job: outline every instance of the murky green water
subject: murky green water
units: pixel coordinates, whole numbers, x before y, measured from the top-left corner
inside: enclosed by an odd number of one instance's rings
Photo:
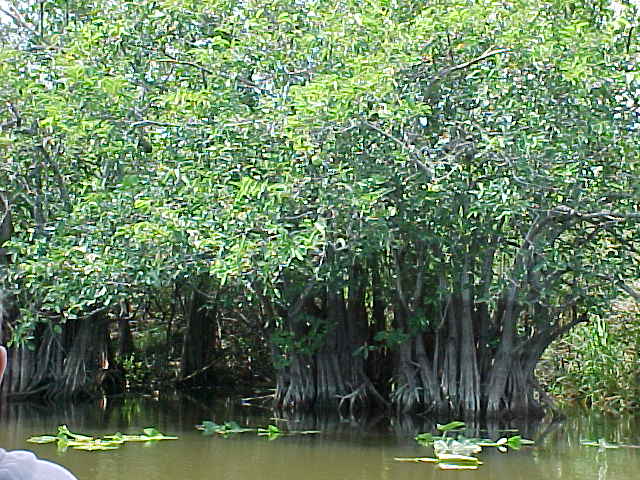
[[[476,472],[443,472],[428,464],[395,463],[394,456],[429,456],[430,451],[417,445],[413,439],[415,433],[433,430],[433,423],[414,418],[392,421],[382,418],[354,421],[336,418],[290,418],[280,423],[294,429],[323,429],[321,435],[281,437],[272,441],[249,433],[228,438],[204,437],[193,426],[205,419],[218,421],[235,420],[244,425],[261,426],[276,422],[268,410],[242,407],[232,401],[175,396],[161,399],[113,400],[104,405],[90,404],[53,407],[21,404],[5,404],[0,407],[0,445],[6,449],[27,448],[72,470],[80,480],[146,479],[289,480],[427,480],[433,478],[488,480],[501,479],[550,480],[637,479],[640,471],[640,449],[600,450],[579,445],[581,439],[604,438],[610,442],[640,444],[640,420],[632,417],[614,418],[595,415],[574,415],[563,422],[490,426],[494,431],[488,435],[497,438],[499,428],[514,427],[537,442],[535,447],[505,454],[485,450],[481,455],[484,465]],[[117,432],[138,433],[147,426],[155,426],[163,432],[180,436],[179,441],[161,442],[152,445],[129,444],[117,451],[94,453],[70,450],[59,454],[54,445],[34,445],[24,442],[28,436],[54,432],[58,424],[67,424],[71,430],[82,433],[107,434]]]

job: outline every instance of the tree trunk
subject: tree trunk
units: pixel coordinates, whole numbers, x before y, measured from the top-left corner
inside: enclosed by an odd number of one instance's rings
[[[65,323],[65,330],[69,328],[75,330],[70,335],[71,345],[65,360],[59,386],[53,392],[54,396],[74,397],[93,396],[103,393],[102,388],[106,381],[114,384],[109,386],[109,393],[122,389],[123,383],[121,373],[115,366],[110,341],[108,320],[100,314],[96,314],[87,319],[73,322],[71,326]]]
[[[117,320],[118,332],[118,358],[122,359],[130,357],[134,351],[134,343],[128,316],[122,316]]]
[[[215,376],[211,368],[215,359],[216,343],[216,325],[217,309],[207,305],[207,298],[201,288],[196,288],[192,293],[186,329],[184,333],[184,337],[180,368],[181,377],[179,383],[187,388],[213,385],[215,381]]]
[[[289,408],[334,407],[345,409],[351,414],[372,404],[387,404],[366,374],[366,360],[368,356],[367,341],[369,337],[368,316],[365,297],[368,280],[359,266],[353,266],[350,271],[346,301],[343,288],[331,285],[324,294],[324,308],[319,310],[309,290],[301,295],[288,313],[286,323],[292,340],[286,353],[286,365],[278,371],[278,382],[276,394],[276,406]]]

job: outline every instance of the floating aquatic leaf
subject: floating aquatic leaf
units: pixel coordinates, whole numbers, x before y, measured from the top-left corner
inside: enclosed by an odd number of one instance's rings
[[[74,445],[72,448],[77,450],[90,451],[105,451],[118,449],[120,445],[114,445],[108,442],[101,442],[99,441],[83,443],[78,445]]]
[[[493,441],[484,439],[476,442],[480,447],[502,447],[507,446],[515,450],[517,450],[526,445],[532,445],[536,443],[531,440],[522,438],[519,434],[508,438],[501,438],[497,441]]]
[[[477,465],[482,464],[477,457],[469,456],[454,454],[443,453],[438,456],[438,461],[443,462],[463,464],[470,464]]]
[[[145,442],[150,441],[149,437],[145,435],[122,435],[121,440],[124,442]]]
[[[218,432],[221,427],[221,426],[212,421],[211,421],[206,420],[201,423],[203,424],[196,425],[196,429],[203,431],[204,436],[205,435],[211,435]]]
[[[598,442],[590,441],[582,441],[579,443],[583,446],[598,447],[600,446]]]
[[[283,433],[280,429],[279,427],[270,424],[265,428],[258,428],[258,435],[272,435],[279,434]]]
[[[520,449],[523,445],[530,445],[536,443],[531,440],[525,439],[520,436],[521,435],[517,435],[515,436],[509,437],[509,438],[507,442],[508,446],[513,449],[516,450]]]
[[[581,441],[581,445],[586,446],[590,446],[597,447],[601,449],[618,449],[622,447],[623,445],[616,444],[607,442],[607,441],[602,438],[599,438],[597,442],[589,441]]]
[[[402,462],[406,462],[427,463],[438,463],[439,460],[437,458],[425,457],[417,457],[409,458],[398,457],[394,458],[394,460]]]
[[[176,440],[179,438],[176,436],[169,436],[165,435],[156,429],[154,428],[144,428],[143,431],[144,435],[141,435],[141,437],[146,437],[148,441],[171,440]]]
[[[436,440],[433,444],[433,448],[435,453],[438,457],[442,454],[449,454],[469,456],[473,454],[480,453],[482,449],[481,446],[474,442],[466,439],[454,440],[456,439],[444,439],[442,440]]]
[[[232,434],[248,432],[254,432],[257,430],[253,428],[244,428],[237,424],[236,422],[232,421],[225,422],[224,424],[218,424],[212,421],[203,421],[202,425],[196,425],[196,429],[202,430],[204,435],[220,434],[226,436]]]
[[[449,443],[445,440],[438,440],[433,443],[433,448],[436,455],[437,457],[440,453],[444,453],[449,452]]]
[[[430,433],[421,433],[417,435],[416,434],[415,440],[422,445],[427,446],[431,444],[437,439],[441,439],[443,437],[437,436],[439,437],[436,437]]]
[[[124,443],[125,441],[125,437],[122,433],[118,432],[116,434],[104,436],[103,439],[107,440],[113,443]]]
[[[481,447],[496,447],[499,445],[495,442],[490,440],[484,439],[476,442],[477,445]]]
[[[27,442],[39,444],[43,444],[50,443],[54,442],[58,440],[58,437],[54,436],[46,435],[41,435],[43,436],[38,436],[30,437],[27,441]]]
[[[273,433],[282,433],[279,428],[274,425],[268,425],[267,428],[258,428],[258,433],[268,433],[266,434]]]
[[[58,437],[64,436],[68,438],[72,438],[78,441],[89,441],[93,440],[93,437],[83,435],[74,433],[70,431],[66,425],[62,425],[58,427]]]
[[[278,427],[270,424],[265,428],[258,428],[258,435],[261,436],[266,436],[269,440],[273,440],[281,436],[283,433]]]
[[[147,442],[165,440],[176,440],[179,438],[175,436],[166,436],[160,433],[155,435],[148,435],[144,434],[138,435],[123,435],[120,439],[124,442]]]
[[[58,450],[63,452],[70,448],[88,451],[113,450],[118,448],[126,442],[149,442],[163,440],[174,440],[179,437],[165,435],[156,429],[151,427],[144,429],[143,434],[137,435],[127,435],[118,432],[112,435],[108,435],[101,438],[96,438],[71,432],[66,425],[60,425],[56,436],[45,435],[28,439],[31,443],[48,443],[57,442]]]
[[[462,434],[455,438],[447,438],[447,432],[465,426],[464,422],[454,421],[444,425],[437,424],[438,431],[444,432],[442,436],[436,436],[430,433],[419,433],[415,438],[417,442],[425,446],[432,446],[437,459],[427,459],[427,457],[403,458],[396,458],[397,461],[412,462],[426,461],[438,464],[439,468],[447,470],[476,470],[481,463],[474,455],[480,453],[483,447],[495,447],[499,452],[504,453],[508,451],[508,447],[516,450],[525,445],[535,444],[532,440],[524,439],[519,435],[508,437],[502,437],[495,441],[481,438],[465,438]],[[582,442],[585,444],[592,444],[597,447],[601,445],[597,443]]]
[[[437,429],[440,431],[445,432],[463,427],[465,426],[465,423],[460,421],[453,421],[451,422],[443,425],[439,424],[437,424]]]
[[[439,462],[437,465],[439,469],[444,470],[476,470],[480,467],[476,464],[461,464],[445,462]]]
[[[292,431],[285,432],[275,425],[268,425],[267,427],[251,428],[242,427],[237,423],[233,421],[228,421],[223,424],[218,424],[212,421],[207,420],[198,425],[196,425],[195,428],[202,431],[204,435],[220,434],[224,436],[227,436],[231,434],[249,432],[257,432],[258,435],[267,437],[271,440],[277,438],[282,435],[308,435],[321,433],[321,430],[314,430]]]

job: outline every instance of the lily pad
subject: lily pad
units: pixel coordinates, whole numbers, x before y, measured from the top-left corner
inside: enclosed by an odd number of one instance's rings
[[[480,467],[476,464],[461,464],[445,462],[439,462],[437,465],[439,469],[444,470],[476,470]]]
[[[144,429],[142,434],[136,435],[131,435],[123,434],[119,432],[99,438],[78,434],[70,431],[66,425],[60,425],[56,436],[49,435],[35,436],[26,440],[32,443],[57,443],[58,450],[63,452],[70,448],[87,451],[104,451],[117,449],[127,442],[153,442],[163,440],[175,440],[179,437],[165,435],[156,429],[150,427]]]
[[[40,436],[36,436],[28,438],[26,441],[30,443],[43,444],[52,443],[57,441],[59,437],[48,435],[44,435]]]
[[[436,427],[439,431],[446,432],[452,430],[461,428],[465,426],[465,423],[460,421],[453,421],[443,425],[439,424],[438,423]]]
[[[215,434],[228,435],[240,433],[250,432],[254,432],[257,430],[253,428],[246,428],[242,427],[234,421],[227,421],[222,424],[218,424],[212,421],[205,420],[201,425],[196,425],[196,429],[202,430],[204,435],[210,435]]]
[[[407,458],[401,457],[397,457],[393,459],[396,461],[405,462],[428,463],[438,463],[439,460],[437,458],[425,457],[419,457]]]

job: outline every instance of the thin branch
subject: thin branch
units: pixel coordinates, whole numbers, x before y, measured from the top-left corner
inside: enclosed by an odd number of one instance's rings
[[[10,112],[13,118],[13,120],[0,125],[0,129],[6,129],[14,127],[19,128],[22,124],[22,119],[20,114],[16,108],[11,101],[7,101],[6,104],[7,108]]]
[[[632,287],[628,285],[624,282],[620,281],[620,287],[628,294],[638,303],[640,303],[640,291],[639,291]]]
[[[407,299],[404,290],[402,283],[402,271],[400,266],[400,262],[398,257],[398,253],[396,249],[393,249],[394,266],[396,271],[395,280],[398,297],[402,306],[406,312],[410,311]]]
[[[131,127],[136,128],[138,128],[148,126],[173,127],[180,127],[185,125],[172,124],[170,123],[160,122],[149,120],[141,120],[143,121],[135,122],[131,123]]]
[[[507,53],[511,50],[502,48],[500,49],[489,49],[479,56],[469,61],[450,67],[445,68],[441,70],[432,78],[432,82],[438,81],[443,79],[450,74],[460,70],[466,69],[485,60],[490,57],[504,53]]]
[[[376,125],[372,123],[367,121],[362,123],[364,125],[396,143],[404,150],[408,152],[410,156],[417,166],[428,175],[431,180],[434,176],[434,170],[422,162],[416,153],[413,148],[403,142],[403,141],[388,133]]]
[[[45,161],[51,168],[54,174],[66,211],[69,212],[72,210],[70,198],[66,184],[62,175],[58,164],[54,157],[50,155],[46,148],[47,144],[51,141],[49,137],[43,139],[41,145],[36,146],[36,150],[40,152]]]
[[[181,60],[176,59],[171,57],[165,51],[165,54],[171,58],[163,59],[154,59],[154,61],[161,63],[168,63],[172,64],[185,65],[193,67],[205,73],[212,75],[218,74],[224,78],[232,80],[236,80],[246,86],[262,91],[265,90],[255,83],[245,78],[238,76],[232,77],[221,72],[215,72],[197,63],[189,61]]]
[[[302,293],[298,297],[296,301],[290,308],[288,314],[289,318],[293,318],[301,313],[307,300],[313,292],[313,290],[316,286],[316,281],[310,281],[306,286]]]
[[[199,64],[193,62],[174,59],[172,58],[167,59],[154,59],[154,61],[161,63],[169,63],[174,64],[185,65],[193,67],[198,69],[208,74],[214,75],[213,71]]]
[[[36,31],[35,28],[29,25],[24,19],[18,11],[12,6],[8,6],[13,11],[8,11],[7,9],[0,7],[0,11],[11,19],[16,25],[16,26],[24,28],[28,30],[35,35]]]
[[[414,305],[417,305],[422,295],[424,287],[424,272],[425,258],[424,247],[423,242],[419,241],[419,247],[423,247],[418,249],[417,270],[417,275],[413,298]]]
[[[213,367],[223,359],[220,358],[215,358],[213,361],[188,375],[185,377],[180,378],[175,381],[179,384],[184,383],[193,378],[204,373]]]
[[[586,213],[580,212],[570,207],[563,205],[561,205],[549,210],[550,214],[571,216],[582,219],[590,223],[597,224],[602,221],[615,223],[627,220],[637,219],[640,220],[640,213],[625,213],[606,210]]]

